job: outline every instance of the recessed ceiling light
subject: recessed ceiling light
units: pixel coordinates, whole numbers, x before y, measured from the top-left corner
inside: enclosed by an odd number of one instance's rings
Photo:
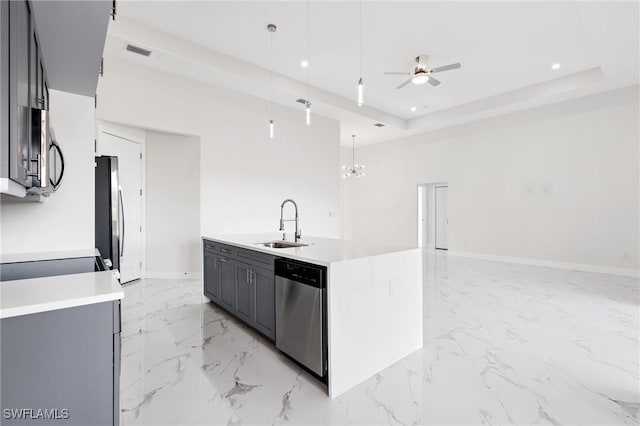
[[[561,66],[561,64],[557,63],[555,63],[551,65],[551,68],[554,70],[556,70],[560,68]]]
[[[300,67],[307,68],[309,65],[308,61],[304,60],[302,60],[300,65],[302,66]]]
[[[415,112],[417,109],[417,107],[414,106],[409,109],[413,112]]]

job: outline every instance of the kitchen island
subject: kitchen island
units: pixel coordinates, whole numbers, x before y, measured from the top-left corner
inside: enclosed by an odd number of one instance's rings
[[[266,247],[263,243],[282,240],[282,234],[252,234],[246,235],[203,237],[204,261],[203,291],[212,301],[235,315],[271,340],[275,340],[275,307],[270,306],[273,302],[274,271],[273,260],[288,260],[326,268],[326,302],[324,306],[326,325],[327,372],[325,377],[330,398],[336,397],[422,347],[423,326],[422,265],[421,251],[417,248],[364,245],[344,240],[310,237],[303,237],[297,242],[306,245],[287,248]],[[227,287],[225,296],[225,288],[221,285],[214,290],[207,289],[207,278],[213,270],[225,272],[223,268],[236,275],[235,288]],[[245,282],[256,291],[244,318],[241,307],[242,295],[246,293]]]

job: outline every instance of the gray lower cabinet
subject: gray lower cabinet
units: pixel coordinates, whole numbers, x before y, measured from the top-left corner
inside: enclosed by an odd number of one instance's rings
[[[218,267],[218,260],[216,255],[205,250],[203,261],[204,268],[203,269],[204,293],[210,299],[215,302],[219,302],[220,288],[220,271]]]
[[[219,256],[217,259],[220,276],[220,296],[219,300],[220,304],[227,309],[234,311],[236,308],[236,277],[235,262],[230,258]]]
[[[114,301],[7,318],[0,320],[2,332],[0,353],[2,425],[119,425],[120,335],[120,301]]]
[[[255,316],[255,292],[253,286],[253,274],[250,265],[240,262],[235,262],[236,274],[236,291],[237,299],[236,314],[241,319],[251,325]]]
[[[241,249],[226,245],[216,246],[213,242],[204,241],[204,294],[213,302],[224,308],[251,327],[273,340],[275,336],[275,276],[273,268],[275,257],[264,253]]]
[[[253,288],[255,292],[255,315],[253,319],[253,324],[255,328],[272,339],[275,339],[275,277],[274,272],[261,268],[253,268],[254,281]]]

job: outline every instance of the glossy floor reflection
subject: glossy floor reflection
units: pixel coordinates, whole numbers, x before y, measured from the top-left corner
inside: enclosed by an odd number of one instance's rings
[[[122,424],[129,425],[352,424],[467,424],[637,425],[640,417],[639,328],[639,284],[638,279],[450,257],[425,253],[424,290],[424,348],[392,366],[338,398],[330,401],[323,387],[280,354],[269,343],[202,299],[199,280],[144,280],[126,287],[122,313],[122,368],[121,391]]]

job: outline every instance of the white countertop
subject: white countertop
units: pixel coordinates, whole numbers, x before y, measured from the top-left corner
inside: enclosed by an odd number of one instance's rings
[[[402,251],[411,250],[417,248],[410,246],[397,246],[385,244],[374,245],[370,244],[363,244],[347,240],[303,236],[299,241],[310,246],[279,249],[265,247],[256,243],[282,240],[282,233],[266,233],[261,234],[224,235],[216,236],[202,236],[205,240],[215,241],[266,253],[326,266],[334,263]],[[288,234],[288,238],[292,239],[292,234]]]
[[[97,250],[94,248],[89,248],[85,249],[65,250],[60,251],[44,252],[9,253],[0,253],[0,263],[11,263],[61,259],[87,257],[92,257],[96,255]]]
[[[66,275],[0,282],[0,318],[5,318],[80,306],[122,299],[125,294],[113,271],[103,271]]]

